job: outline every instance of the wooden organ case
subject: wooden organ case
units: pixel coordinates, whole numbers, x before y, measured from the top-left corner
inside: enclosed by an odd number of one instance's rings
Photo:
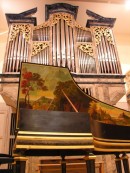
[[[88,10],[86,12],[90,17],[94,18],[87,21],[86,27],[83,27],[76,22],[76,18],[78,10],[78,7],[63,3],[57,3],[59,4],[46,5],[46,20],[42,25],[37,25],[36,18],[31,16],[38,10],[36,8],[17,14],[6,14],[7,19],[9,26],[9,33],[3,68],[3,75],[1,87],[1,95],[7,104],[14,108],[16,111],[17,107],[18,84],[22,62],[25,63],[30,63],[63,67],[66,67],[70,70],[71,74],[76,82],[85,93],[111,105],[116,104],[120,98],[124,95],[125,91],[124,86],[124,75],[122,75],[120,63],[112,29],[116,19],[114,18],[106,18]],[[77,151],[77,155],[83,155],[86,153],[87,172],[92,173],[96,170],[90,168],[95,165],[94,164],[93,154],[92,156],[83,151]],[[58,155],[62,155],[62,173],[65,173],[64,157],[65,153],[63,151]],[[76,155],[72,150],[69,155]],[[120,167],[120,163],[117,162],[119,170],[121,171]],[[10,86],[9,83],[11,83],[11,92],[9,91]],[[24,158],[22,162],[24,168]],[[93,149],[92,145],[89,150]],[[17,160],[18,165],[19,165],[19,160]],[[118,153],[117,155],[117,161],[118,159]],[[128,164],[127,166],[126,165],[128,171]]]

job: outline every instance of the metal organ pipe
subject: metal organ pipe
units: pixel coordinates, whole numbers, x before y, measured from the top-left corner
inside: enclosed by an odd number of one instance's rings
[[[56,63],[56,39],[55,30],[55,26],[53,26],[52,29],[52,57],[53,55],[52,61],[53,61],[52,63],[55,67]]]
[[[11,62],[10,71],[13,72],[16,70],[14,69],[17,56],[18,46],[19,36],[19,32],[16,37],[13,41],[13,46],[14,44],[11,57]]]
[[[59,67],[61,65],[60,60],[61,59],[60,52],[60,35],[59,26],[59,22],[55,25],[57,25],[57,63]]]
[[[66,34],[65,30],[66,32],[65,23],[62,19],[61,21],[61,25],[60,29],[61,33],[60,31],[61,35],[61,57],[62,61],[61,62],[63,67],[67,67],[66,66],[67,61],[65,60],[67,60],[65,47],[66,47]]]
[[[92,71],[92,66],[90,66],[91,62],[91,58],[87,55],[86,56],[84,52],[84,73],[91,73]]]
[[[81,42],[85,42],[83,41],[84,39],[84,30],[81,30]]]
[[[19,71],[21,67],[21,62],[24,61],[24,54],[25,44],[25,40],[22,35],[21,38],[22,36],[21,41],[21,49],[20,54],[19,61],[17,65],[17,70]]]
[[[28,59],[28,53],[27,55],[25,59],[25,61],[23,56],[24,54],[25,48],[26,48],[28,51],[28,46],[27,48],[25,46],[25,42],[26,42],[25,38],[24,38],[22,33],[20,31],[19,35],[19,39],[18,48],[17,57],[16,61],[17,61],[16,65],[17,63],[16,67],[16,71],[19,71],[20,70],[20,66],[22,61],[27,62],[28,61],[27,57]]]
[[[111,50],[111,48],[112,44],[109,44],[108,40],[104,37],[105,41],[108,54],[109,57],[108,61],[110,66],[110,70],[109,73],[115,73],[115,69],[116,70],[114,66],[113,65],[113,61],[114,59],[113,54]]]
[[[97,46],[97,50],[99,63],[99,67],[100,69],[98,70],[102,73],[103,72],[103,68],[102,59],[100,48],[100,47],[99,43]]]
[[[106,47],[105,48],[103,37],[101,37],[101,41],[100,45],[101,43],[102,53],[102,57],[104,68],[105,73],[107,73],[107,66],[106,62],[108,58],[107,56]]]
[[[11,52],[9,60],[10,60],[9,67],[9,72],[13,71],[12,70],[13,58],[14,51],[15,43],[15,38],[12,42]]]
[[[69,30],[70,42],[71,56],[72,67],[71,71],[74,72],[77,70],[75,68],[76,64],[75,66],[75,61],[74,48],[74,41],[73,28],[72,29],[69,25]]]
[[[105,69],[106,73],[112,73],[110,71],[108,61],[109,63],[109,58],[107,48],[105,41],[104,36],[102,36],[101,41],[103,46],[104,54],[104,61]]]
[[[77,37],[76,41],[79,42],[79,33],[80,29],[78,28],[76,28],[77,36]]]
[[[11,58],[11,51],[13,42],[11,40],[9,43],[7,55],[7,61],[6,65],[5,72],[10,72],[9,69]]]
[[[14,57],[13,70],[11,71],[16,71],[17,73],[18,69],[18,65],[20,60],[21,54],[20,55],[21,51],[22,37],[20,32],[19,31],[17,38],[16,37],[17,41],[17,44],[15,41],[16,47],[16,48],[15,52],[16,50],[15,54],[16,54]]]
[[[43,28],[41,29],[43,33],[42,40],[39,41],[45,41],[46,39],[46,37],[45,28]]]
[[[111,45],[113,52],[114,58],[114,62],[116,69],[116,73],[120,73],[120,69],[119,71],[120,67],[119,62],[118,63],[116,51],[114,46],[112,45]]]
[[[54,38],[55,36],[55,46],[56,58],[55,65],[58,66],[57,55],[57,41],[58,43],[57,38],[57,25],[55,24],[54,28],[55,26]]]
[[[98,49],[100,53],[100,60],[102,67],[102,71],[103,69],[102,73],[105,73],[106,71],[105,65],[104,62],[105,60],[104,55],[105,57],[102,45],[101,41],[98,46]]]
[[[65,29],[66,33],[65,31],[66,35],[65,33],[66,41],[66,46],[65,44],[66,52],[67,65],[70,70],[72,66],[71,65],[71,61],[70,48],[70,40],[68,39],[70,39],[69,35],[68,26],[65,22],[64,20]]]
[[[110,62],[111,57],[109,55],[109,51],[110,51],[107,45],[107,41],[104,35],[102,38],[102,40],[103,44],[105,52],[106,52],[105,55],[105,61],[106,73],[112,73],[112,71],[113,69],[112,70],[110,63],[111,65],[111,60]]]

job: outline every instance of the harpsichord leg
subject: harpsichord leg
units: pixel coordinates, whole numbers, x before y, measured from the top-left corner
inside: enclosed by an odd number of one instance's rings
[[[116,153],[115,156],[116,156],[115,161],[116,165],[117,173],[122,173],[121,160],[120,156],[119,158],[119,153]]]
[[[89,154],[84,157],[84,158],[86,162],[87,173],[95,173],[95,162],[96,156],[92,154],[94,153],[87,153]]]
[[[61,155],[62,160],[61,161],[61,167],[62,173],[66,173],[66,165],[65,156],[63,155]]]
[[[122,159],[124,170],[125,173],[129,173],[130,172],[129,167],[128,157],[129,158],[126,154],[127,153],[123,153],[122,158]]]
[[[26,164],[27,158],[25,157],[16,157],[15,160],[16,163],[15,168],[16,173],[25,173],[26,169]]]

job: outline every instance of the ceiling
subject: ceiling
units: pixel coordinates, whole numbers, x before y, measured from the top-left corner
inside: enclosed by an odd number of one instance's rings
[[[79,1],[86,2],[92,2],[105,3],[110,3],[123,4],[125,3],[125,0],[81,0]],[[76,0],[71,0],[74,1]]]
[[[28,10],[35,7],[39,7],[38,8],[37,14],[35,14],[38,20],[38,24],[41,24],[44,20],[44,8],[45,4],[52,4],[58,2],[69,3],[73,5],[79,6],[79,9],[77,18],[77,22],[78,22],[84,26],[86,25],[87,18],[86,11],[88,9],[96,13],[105,17],[112,17],[117,19],[116,22],[114,29],[114,32],[120,34],[130,35],[130,20],[128,19],[130,15],[130,10],[126,9],[125,4],[124,6],[125,0],[76,0],[78,1],[72,0],[62,0],[64,1],[56,0],[31,0],[27,5],[27,1],[25,0],[0,0],[0,36],[5,33],[8,29],[7,22],[6,23],[5,13],[20,13],[24,11]]]

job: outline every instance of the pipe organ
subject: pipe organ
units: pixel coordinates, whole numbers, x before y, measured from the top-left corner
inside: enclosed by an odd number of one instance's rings
[[[93,26],[89,28],[80,26],[75,20],[71,14],[63,13],[54,13],[56,14],[51,14],[48,20],[42,24],[37,26],[32,26],[31,24],[19,23],[15,24],[11,24],[9,36],[9,42],[7,50],[6,62],[5,63],[6,65],[4,71],[7,72],[19,72],[21,62],[29,62],[50,65],[68,67],[71,72],[80,73],[93,73],[98,74],[103,73],[117,74],[121,74],[121,70],[119,61],[114,40],[111,28],[102,26]]]
[[[88,19],[87,22],[86,27],[79,25],[76,19],[78,7],[62,3],[57,4],[46,5],[46,21],[38,26],[36,23],[36,18],[31,15],[37,12],[37,8],[32,9],[18,14],[5,14],[9,25],[9,33],[3,69],[3,73],[19,73],[21,68],[21,62],[29,62],[41,64],[59,66],[68,67],[71,73],[78,84],[84,91],[92,91],[88,93],[91,93],[95,97],[110,104],[115,104],[125,93],[123,77],[122,73],[120,63],[112,29],[113,25],[114,27],[115,18],[105,18],[95,13],[87,10],[87,15],[95,19]],[[101,96],[100,89],[104,90],[109,84],[112,96],[116,89],[118,91],[112,99],[107,96],[107,100],[105,95]]]

